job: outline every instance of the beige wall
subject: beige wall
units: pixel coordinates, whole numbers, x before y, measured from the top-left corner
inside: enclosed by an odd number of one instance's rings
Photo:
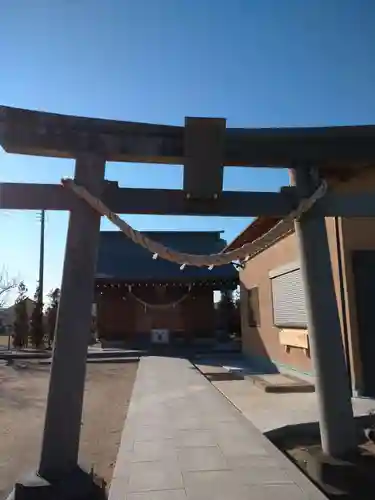
[[[264,357],[276,362],[286,364],[301,370],[310,372],[312,368],[310,357],[300,348],[291,348],[289,354],[279,342],[279,329],[273,325],[272,297],[271,282],[269,275],[270,271],[285,264],[298,260],[298,254],[297,241],[294,233],[287,236],[268,249],[260,253],[247,263],[245,270],[241,271],[240,276],[242,288],[241,299],[242,321],[242,334],[243,350],[246,355],[252,355]],[[249,327],[247,323],[247,297],[246,290],[254,287],[258,286],[260,315],[260,327]]]
[[[247,306],[245,294],[242,294],[242,306],[244,313],[242,317],[242,328],[243,348],[244,354],[265,356],[278,363],[284,364],[302,371],[312,372],[313,368],[310,356],[310,352],[298,347],[290,347],[286,350],[285,346],[280,344],[279,337],[279,330],[273,323],[271,281],[269,277],[270,271],[286,264],[299,260],[299,254],[296,236],[293,232],[268,249],[260,253],[247,263],[245,270],[240,273],[240,279],[244,290],[259,286],[259,301],[261,322],[258,328],[248,326],[246,310]],[[338,266],[338,255],[335,220],[327,217],[326,221],[328,240],[331,257],[332,270],[339,314],[342,324],[340,285]]]

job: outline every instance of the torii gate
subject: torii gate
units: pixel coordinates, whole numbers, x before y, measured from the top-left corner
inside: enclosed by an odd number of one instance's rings
[[[308,308],[308,327],[315,370],[322,445],[326,454],[339,455],[354,449],[357,443],[336,301],[324,217],[375,217],[375,197],[369,194],[340,194],[329,192],[305,205],[306,210],[294,211],[302,202],[319,191],[320,182],[357,174],[362,168],[375,166],[375,126],[308,128],[307,129],[226,129],[226,119],[186,118],[185,128],[75,117],[0,106],[0,144],[9,153],[76,159],[74,184],[65,182],[65,187],[62,185],[0,183],[0,209],[40,210],[70,210],[58,316],[40,463],[38,475],[48,481],[67,479],[77,467],[88,338],[89,334],[101,213],[96,199],[100,198],[114,213],[170,214],[172,215],[273,216],[295,218]],[[106,160],[185,165],[183,190],[119,188],[104,182]],[[282,189],[279,193],[223,192],[223,166],[255,166],[292,168],[295,186]],[[73,194],[72,190],[65,188],[68,183],[79,194],[78,186],[84,187],[83,200]],[[14,491],[27,497],[27,483]]]

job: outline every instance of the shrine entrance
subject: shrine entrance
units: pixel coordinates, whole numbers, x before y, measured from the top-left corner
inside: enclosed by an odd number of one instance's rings
[[[329,187],[334,179],[356,175],[364,168],[375,166],[375,127],[346,127],[307,129],[269,129],[263,130],[227,129],[225,119],[187,118],[184,127],[152,125],[58,115],[0,106],[0,144],[9,153],[71,158],[76,160],[74,180],[64,180],[61,185],[15,184],[0,183],[0,208],[28,210],[69,210],[70,214],[60,300],[39,471],[41,478],[63,480],[77,467],[88,336],[91,323],[91,312],[101,216],[105,216],[138,245],[150,250],[150,258],[165,259],[179,264],[182,272],[188,265],[210,269],[233,262],[237,264],[267,244],[267,238],[283,232],[283,224],[294,222],[299,241],[300,255],[308,312],[308,328],[315,370],[322,448],[327,454],[340,455],[356,448],[356,433],[341,338],[324,217],[337,216],[375,217],[375,195],[338,194]],[[208,255],[196,255],[175,251],[137,232],[118,217],[117,213],[188,215],[254,216],[265,215],[281,218],[281,222],[260,239],[231,252]],[[184,164],[183,190],[136,189],[120,188],[104,181],[106,161]],[[260,166],[291,169],[294,175],[294,186],[284,188],[278,193],[233,192],[223,191],[223,166]]]
[[[235,289],[239,282],[238,271],[230,264],[209,269],[187,266],[182,270],[178,264],[159,258],[152,258],[148,250],[136,244],[119,231],[101,231],[95,282],[95,301],[98,306],[98,336],[101,342],[106,345],[119,347],[147,349],[154,345],[155,331],[168,330],[168,345],[175,348],[213,347],[216,339],[216,312],[214,306],[214,289],[227,292]],[[222,237],[220,231],[152,231],[144,234],[144,236],[175,249],[182,249],[201,254],[222,251],[226,246],[226,242]]]

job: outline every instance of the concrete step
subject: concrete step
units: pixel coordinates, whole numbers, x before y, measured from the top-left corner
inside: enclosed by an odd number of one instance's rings
[[[137,362],[141,359],[140,358],[135,356],[131,357],[127,357],[114,357],[92,358],[87,358],[87,363],[91,363],[89,364],[96,363],[130,363]],[[52,361],[52,358],[47,359],[39,360],[39,364],[44,365],[50,365]]]
[[[147,354],[147,351],[133,350],[105,349],[93,349],[89,348],[87,355],[87,359],[92,360],[90,359],[121,358],[128,358],[139,357]],[[34,350],[10,351],[0,351],[0,359],[7,360],[11,359],[20,360],[35,359],[33,360],[42,359],[49,359],[53,355],[51,350],[42,351]]]
[[[87,355],[88,359],[93,359],[114,358],[112,357],[119,358],[138,357],[147,354],[147,351],[143,350],[134,350],[106,348],[105,349],[97,348],[89,348]]]
[[[198,369],[212,382],[236,380],[246,380],[252,383],[258,388],[269,393],[301,393],[314,392],[315,388],[314,384],[293,375],[282,373],[266,373],[252,372],[247,368],[243,368],[240,366],[232,366],[221,364],[220,361],[215,365],[209,364],[214,362],[213,357],[208,360],[203,358],[201,362],[197,358],[196,361]]]
[[[245,375],[245,379],[252,381],[255,386],[264,391],[270,393],[300,393],[315,392],[315,386],[307,381],[291,375],[279,373],[273,374],[259,374]]]
[[[0,352],[0,359],[6,360],[13,359],[27,360],[28,359],[43,359],[51,357],[51,352],[49,351],[29,351],[31,350],[25,351],[7,351],[9,350]]]

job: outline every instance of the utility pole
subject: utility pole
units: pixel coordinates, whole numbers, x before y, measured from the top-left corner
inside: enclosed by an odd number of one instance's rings
[[[43,288],[44,280],[44,257],[45,235],[45,210],[43,209],[40,213],[41,230],[40,235],[40,248],[39,271],[39,287],[38,302],[43,305],[43,298],[44,286]]]

